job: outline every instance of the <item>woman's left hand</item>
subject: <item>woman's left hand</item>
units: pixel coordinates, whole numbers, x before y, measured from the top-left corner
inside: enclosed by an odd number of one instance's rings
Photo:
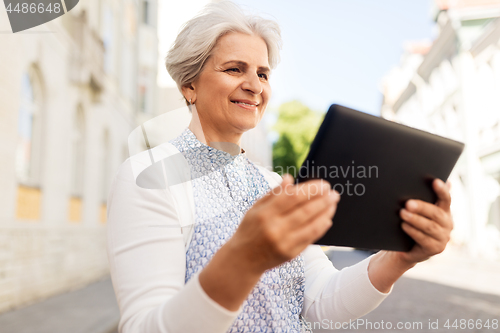
[[[432,256],[442,252],[450,239],[450,235],[453,228],[453,222],[450,209],[451,200],[450,193],[450,183],[445,184],[441,179],[434,179],[432,186],[438,198],[437,202],[434,204],[419,200],[408,200],[404,208],[400,210],[400,215],[403,220],[402,227],[407,234],[414,239],[416,243],[412,249],[408,252],[397,252],[401,260],[409,264],[416,263],[426,260]]]
[[[371,258],[368,268],[368,272],[370,280],[375,287],[380,291],[385,293],[389,292],[391,287],[403,273],[414,266],[419,262],[424,261],[432,256],[442,252],[450,239],[451,230],[453,229],[453,223],[450,210],[451,199],[449,191],[450,189],[450,184],[446,185],[443,181],[436,179],[432,183],[433,188],[437,195],[438,199],[436,203],[432,204],[419,200],[410,200],[406,202],[405,208],[401,210],[400,215],[403,220],[402,227],[407,234],[414,239],[416,243],[411,250],[407,252],[387,251],[380,251]]]

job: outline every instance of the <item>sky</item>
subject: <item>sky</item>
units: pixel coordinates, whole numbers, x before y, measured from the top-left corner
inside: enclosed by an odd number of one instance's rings
[[[399,61],[402,54],[404,41],[433,39],[433,23],[431,17],[431,0],[311,0],[307,1],[289,0],[233,0],[244,7],[274,19],[280,24],[283,41],[280,63],[272,73],[270,81],[273,92],[268,109],[275,109],[285,102],[297,99],[314,110],[325,112],[331,104],[337,103],[379,116],[382,97],[379,86],[382,79]],[[166,47],[175,36],[179,20],[186,20],[200,9],[206,0],[184,1],[185,10],[181,16],[177,15],[170,5],[163,6],[171,20],[160,22],[160,31],[169,31],[171,37],[163,39],[164,46],[160,46],[160,53],[166,52]],[[168,85],[168,79],[160,78],[164,85]],[[169,28],[164,24],[171,24]]]

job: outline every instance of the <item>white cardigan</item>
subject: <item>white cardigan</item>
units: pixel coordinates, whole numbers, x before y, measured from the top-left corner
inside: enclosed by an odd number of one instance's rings
[[[185,284],[186,252],[194,227],[194,205],[188,165],[176,148],[169,142],[145,152],[135,155],[122,164],[113,182],[108,199],[107,250],[111,277],[121,314],[119,333],[196,333],[200,332],[225,333],[242,310],[230,311],[218,304],[207,295],[199,284],[198,273]],[[381,293],[369,281],[367,269],[370,257],[350,267],[337,271],[318,245],[310,245],[303,252],[305,268],[305,293],[302,313],[309,322],[344,322],[361,317],[376,308],[390,293]],[[145,189],[136,185],[137,176],[151,164],[151,157],[159,165],[156,176],[151,178],[159,184],[158,189]],[[258,166],[271,188],[279,185],[281,178],[278,174]],[[163,180],[171,186],[161,185]]]

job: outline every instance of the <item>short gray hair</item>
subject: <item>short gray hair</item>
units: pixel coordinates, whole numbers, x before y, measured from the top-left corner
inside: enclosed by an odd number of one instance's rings
[[[279,52],[282,46],[280,26],[274,21],[256,15],[244,13],[239,6],[229,1],[224,1],[216,3],[210,3],[196,16],[184,24],[174,43],[168,52],[166,59],[166,68],[182,93],[181,87],[194,81],[203,69],[205,63],[220,37],[230,32],[238,32],[257,35],[265,41],[268,51],[268,60],[271,70],[275,68],[280,61]]]

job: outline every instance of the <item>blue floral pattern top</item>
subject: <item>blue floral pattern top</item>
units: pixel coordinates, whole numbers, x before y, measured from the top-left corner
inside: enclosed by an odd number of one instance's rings
[[[270,190],[270,186],[258,169],[243,153],[234,156],[224,151],[206,145],[199,141],[187,127],[181,135],[170,141],[185,157],[190,167],[195,207],[195,221],[194,232],[186,254],[186,283],[195,274],[201,271],[220,247],[233,235],[247,210],[260,198]],[[305,275],[303,259],[300,255],[295,258],[265,272],[245,301],[241,312],[228,332],[259,332],[288,333],[302,332],[303,328],[301,314],[303,302]]]

